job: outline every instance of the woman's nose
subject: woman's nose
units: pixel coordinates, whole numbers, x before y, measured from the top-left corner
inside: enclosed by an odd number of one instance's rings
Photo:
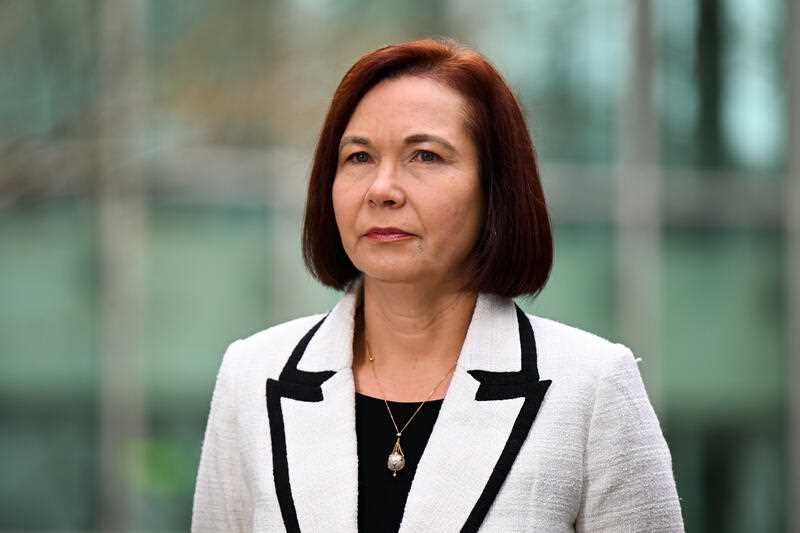
[[[366,195],[366,200],[370,206],[395,207],[401,206],[405,201],[405,195],[399,180],[398,170],[396,164],[389,162],[382,162],[376,170],[376,175],[369,188]]]

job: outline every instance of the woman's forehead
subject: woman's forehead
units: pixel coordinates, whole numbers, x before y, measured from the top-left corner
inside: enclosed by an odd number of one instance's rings
[[[464,111],[464,100],[458,92],[436,81],[426,78],[414,76],[406,76],[396,79],[384,80],[368,91],[356,107],[343,136],[365,137],[384,136],[389,135],[402,138],[425,135],[456,139],[465,134]]]

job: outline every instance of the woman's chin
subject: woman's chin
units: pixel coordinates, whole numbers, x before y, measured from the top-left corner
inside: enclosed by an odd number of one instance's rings
[[[363,275],[365,279],[387,283],[404,284],[426,286],[449,285],[457,282],[466,274],[462,267],[456,266],[449,267],[443,262],[439,264],[432,264],[416,260],[399,260],[391,261],[379,260],[375,261],[365,260],[360,260],[352,262]]]
[[[421,276],[416,276],[411,274],[399,272],[385,271],[371,271],[364,273],[366,278],[374,281],[378,281],[386,283],[418,283],[422,278]]]
[[[419,283],[426,279],[431,280],[431,274],[422,272],[418,269],[405,267],[401,265],[386,265],[374,266],[364,268],[359,268],[367,279],[389,283]]]

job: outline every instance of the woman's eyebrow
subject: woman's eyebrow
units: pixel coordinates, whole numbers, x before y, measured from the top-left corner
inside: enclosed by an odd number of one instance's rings
[[[431,142],[436,143],[453,152],[457,152],[453,145],[443,138],[437,135],[421,133],[418,133],[407,136],[404,140],[404,144],[413,144],[425,142]]]
[[[339,146],[339,152],[341,152],[345,145],[350,144],[354,144],[366,146],[370,146],[371,144],[369,140],[365,137],[357,136],[344,136],[341,140]]]
[[[453,152],[457,152],[454,146],[442,137],[436,135],[423,133],[416,133],[405,137],[403,142],[407,145],[426,142],[432,142],[442,145],[444,148]],[[371,146],[371,143],[368,138],[354,135],[342,136],[342,138],[339,146],[339,153],[348,144],[354,144],[364,146]]]

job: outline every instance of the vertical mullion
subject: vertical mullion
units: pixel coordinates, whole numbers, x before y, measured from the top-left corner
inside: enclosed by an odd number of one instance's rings
[[[661,362],[659,340],[661,317],[660,292],[661,247],[660,230],[661,223],[660,200],[662,177],[658,166],[659,160],[657,114],[653,104],[655,63],[656,56],[652,31],[652,3],[648,0],[629,0],[625,5],[630,11],[628,41],[632,56],[628,62],[628,70],[619,105],[619,159],[616,180],[616,279],[617,317],[620,337],[642,358],[641,369],[646,378],[649,395],[657,410],[661,404]]]
[[[786,20],[786,38],[785,67],[787,98],[787,172],[785,180],[785,223],[787,239],[787,275],[786,280],[788,291],[787,341],[788,351],[788,387],[790,420],[788,449],[791,463],[789,485],[790,492],[788,501],[790,531],[800,532],[800,389],[797,385],[800,381],[800,148],[800,64],[800,7],[795,1],[788,1],[785,6],[789,11]]]
[[[101,4],[99,43],[101,51],[100,70],[102,88],[97,123],[96,155],[99,176],[97,203],[100,275],[100,361],[99,404],[100,474],[98,528],[104,531],[129,531],[134,530],[141,508],[131,474],[130,454],[134,444],[145,437],[144,376],[143,342],[145,295],[145,254],[147,211],[145,200],[144,165],[137,143],[145,129],[144,117],[149,110],[145,40],[142,24],[145,20],[147,0],[128,2],[107,1]]]

